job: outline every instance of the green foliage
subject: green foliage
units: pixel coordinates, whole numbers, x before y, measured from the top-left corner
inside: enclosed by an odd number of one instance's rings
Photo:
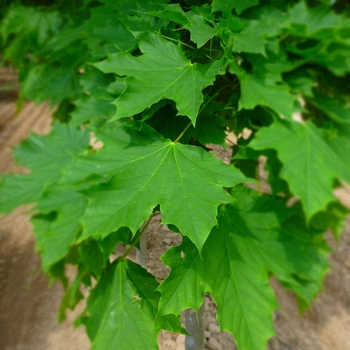
[[[268,272],[273,273],[285,287],[297,293],[308,304],[320,286],[324,269],[328,267],[325,258],[326,251],[324,241],[313,242],[314,238],[320,232],[306,228],[303,221],[293,209],[286,208],[283,200],[274,201],[266,196],[262,196],[246,189],[241,188],[231,193],[235,200],[221,209],[218,216],[218,227],[213,229],[200,254],[192,242],[184,239],[180,246],[171,249],[162,257],[165,264],[171,267],[171,273],[158,289],[163,294],[160,303],[160,314],[178,313],[182,310],[191,307],[198,309],[202,302],[202,297],[205,292],[210,292],[218,307],[218,320],[223,330],[229,331],[236,335],[235,339],[238,347],[244,349],[259,349],[273,333],[272,314],[278,304],[268,281]],[[240,334],[249,335],[241,337]]]
[[[129,348],[137,348],[158,349],[157,340],[158,332],[163,329],[175,332],[181,330],[180,321],[179,317],[172,315],[157,317],[159,298],[161,293],[154,291],[159,284],[155,278],[137,264],[128,260],[118,259],[106,269],[103,276],[96,287],[92,290],[88,300],[88,308],[90,315],[87,321],[87,332],[92,340],[92,349],[120,348],[124,349]]]
[[[44,2],[39,6],[15,3],[8,7],[0,25],[2,57],[17,67],[21,84],[20,98],[58,105],[49,135],[32,135],[14,150],[14,159],[31,171],[27,174],[2,174],[0,185],[0,212],[7,213],[24,204],[34,203],[32,222],[44,271],[53,278],[61,279],[66,289],[58,319],[64,320],[66,308],[73,309],[84,296],[80,291],[83,285],[90,291],[86,309],[77,322],[85,325],[94,349],[157,349],[157,335],[161,329],[182,333],[178,315],[187,308],[200,309],[204,293],[210,293],[217,304],[219,327],[232,333],[239,350],[262,350],[274,332],[272,315],[278,304],[268,281],[274,275],[285,288],[296,294],[301,311],[308,306],[321,288],[323,279],[329,268],[327,257],[330,251],[322,235],[330,228],[338,238],[348,212],[333,195],[333,189],[350,180],[349,156],[350,152],[350,85],[350,12],[341,1],[210,1],[122,0],[85,1]],[[161,259],[172,271],[162,282],[127,257],[133,247],[137,249],[143,225],[157,211],[161,212],[163,223],[182,235],[182,245],[168,249]],[[259,187],[258,165],[260,156],[265,156],[271,194],[251,189],[245,185]],[[208,151],[211,143],[233,151],[228,165]],[[64,264],[77,265],[77,278],[68,285],[64,273]],[[112,256],[119,242],[130,246],[116,261]],[[287,204],[294,196],[300,199],[291,207]],[[230,134],[236,134],[237,142],[233,142]]]
[[[167,98],[176,102],[178,114],[188,116],[194,124],[201,105],[203,101],[202,90],[213,83],[214,77],[223,72],[227,65],[220,59],[206,65],[191,62],[187,59],[179,44],[175,45],[159,35],[146,33],[139,41],[139,47],[142,53],[141,57],[134,57],[130,54],[120,53],[109,55],[107,59],[94,65],[104,73],[115,73],[116,75],[130,77],[121,81],[126,85],[125,89],[115,102],[117,107],[115,116],[112,120],[135,115],[161,100]],[[162,76],[162,80],[157,79],[156,76]]]

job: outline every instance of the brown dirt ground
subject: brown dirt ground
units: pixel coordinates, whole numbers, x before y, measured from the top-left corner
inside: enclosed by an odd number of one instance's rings
[[[34,252],[35,241],[25,212],[26,208],[22,208],[7,216],[0,218],[0,350],[88,350],[90,346],[83,328],[73,330],[71,323],[82,310],[83,306],[68,315],[68,320],[59,326],[56,322],[56,314],[63,292],[61,285],[56,282],[49,288],[49,281],[40,271],[40,259]],[[338,246],[329,238],[334,251],[331,257],[332,270],[325,280],[325,287],[318,301],[314,301],[312,311],[306,311],[301,319],[298,314],[295,299],[292,294],[284,292],[275,280],[270,281],[284,310],[276,310],[275,319],[277,336],[269,341],[268,350],[350,350],[350,220]],[[16,114],[16,92],[4,93],[0,92],[0,173],[16,170],[11,159],[11,146],[17,144],[29,135],[29,130],[45,134],[50,129],[50,109],[46,104],[39,107],[27,102],[19,115]],[[170,232],[160,224],[160,216],[156,216],[149,227],[147,235],[148,255],[148,269],[159,276],[165,276],[167,272],[158,259],[161,254],[172,245],[180,243],[178,235]],[[216,333],[215,325],[216,306],[206,296],[206,349],[235,349],[231,338],[225,334]],[[163,332],[159,339],[162,350],[184,350],[184,337]],[[14,72],[0,70],[0,87],[9,82],[13,82],[15,78]],[[350,206],[350,192],[349,188],[339,192],[342,200]]]

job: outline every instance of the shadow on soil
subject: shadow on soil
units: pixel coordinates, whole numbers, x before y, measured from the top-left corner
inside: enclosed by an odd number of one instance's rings
[[[40,332],[40,328],[45,330],[49,327],[55,326],[55,310],[58,309],[60,296],[63,292],[61,288],[56,284],[52,289],[48,287],[49,279],[40,272],[40,259],[34,252],[34,240],[29,241],[25,244],[15,247],[11,241],[10,232],[0,229],[1,238],[0,255],[0,336],[1,341],[0,346],[1,350],[23,349],[30,350],[44,349],[48,348],[45,338],[45,332]],[[37,338],[40,333],[44,334],[39,337],[40,344],[37,348],[33,343],[33,335]],[[29,349],[27,344],[33,344],[33,348]]]

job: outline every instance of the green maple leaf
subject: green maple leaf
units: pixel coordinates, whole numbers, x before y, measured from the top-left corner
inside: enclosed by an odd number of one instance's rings
[[[324,40],[332,40],[336,39],[341,40],[344,36],[343,28],[350,28],[350,20],[339,15],[330,10],[328,5],[320,6],[310,9],[303,0],[289,10],[290,21],[292,25],[291,29],[296,34],[317,38]]]
[[[8,12],[2,22],[0,28],[2,37],[4,41],[4,44],[7,44],[11,35],[18,34],[9,46],[14,46],[16,41],[26,46],[26,41],[33,42],[42,45],[53,35],[57,34],[59,32],[59,28],[62,24],[61,14],[57,11],[44,11],[40,8],[37,8],[25,6],[13,6]]]
[[[102,73],[101,71],[91,66],[88,66],[83,74],[80,75],[79,80],[81,87],[85,94],[89,95],[97,91],[100,91],[102,87],[103,88],[107,87],[115,81],[114,77],[111,73],[110,75]]]
[[[314,246],[314,234],[308,231],[298,217],[292,216],[294,209],[288,209],[282,201],[278,203],[265,196],[255,195],[247,189],[234,192],[235,202],[222,207],[218,218],[219,226],[213,229],[200,255],[192,243],[185,238],[179,247],[172,248],[161,258],[171,269],[171,273],[158,289],[162,294],[159,305],[160,315],[171,313],[177,314],[183,310],[192,307],[198,310],[203,301],[203,293],[210,292],[218,307],[218,319],[221,329],[231,332],[239,349],[261,350],[265,348],[268,338],[274,334],[272,315],[278,304],[268,281],[268,275],[270,271],[281,281],[284,286],[296,292],[308,303],[321,285],[324,274],[328,267],[325,244],[323,240],[319,246]]]
[[[44,185],[46,177],[40,178],[38,183],[38,179],[33,179],[33,177],[24,175],[9,175],[1,175],[0,192],[0,213],[8,213],[20,206],[27,203],[30,203],[38,199],[42,194],[44,190]]]
[[[286,50],[302,57],[307,61],[317,63],[325,67],[336,75],[344,75],[350,68],[349,51],[349,42],[347,34],[350,28],[350,20],[330,10],[329,5],[319,6],[310,9],[304,2],[299,2],[288,11],[289,22],[290,24],[286,29],[287,33],[295,38],[300,38],[294,43],[288,43]],[[310,44],[306,45],[302,44],[308,39]]]
[[[113,0],[108,1],[103,1],[105,4],[104,10],[106,17],[111,19],[115,23],[121,22],[131,33],[135,33],[157,32],[168,24],[166,21],[158,20],[158,21],[152,16],[147,13],[153,10],[166,2],[163,0],[155,0],[151,2],[144,0],[121,0],[117,2]]]
[[[57,184],[68,167],[73,161],[76,155],[84,152],[89,147],[89,133],[86,131],[81,131],[71,125],[54,123],[51,134],[45,135],[39,135],[33,134],[18,147],[14,150],[14,157],[17,162],[32,170],[31,174],[27,175],[6,175],[2,176],[2,181],[0,185],[0,212],[9,212],[21,205],[37,201],[46,189],[53,185]]]
[[[74,102],[76,108],[71,114],[73,119],[72,123],[77,126],[85,123],[95,117],[103,117],[110,118],[115,115],[115,106],[110,103],[113,102],[114,98],[107,95],[103,98],[100,96],[96,97],[93,95],[86,96]]]
[[[75,169],[80,169],[80,172],[89,172],[112,176],[109,182],[95,186],[85,192],[89,199],[89,205],[81,220],[84,227],[84,231],[80,239],[83,240],[91,236],[97,237],[106,235],[122,226],[129,226],[134,233],[140,227],[142,223],[151,213],[154,207],[159,204],[163,217],[163,223],[174,224],[201,249],[211,229],[216,223],[217,206],[221,203],[227,203],[232,199],[223,191],[223,187],[232,187],[247,179],[231,165],[226,165],[207,152],[200,148],[172,142],[168,140],[160,140],[150,144],[124,148],[119,151],[113,147],[102,150],[92,158],[83,159],[75,165],[71,173],[76,173]]]
[[[216,75],[224,73],[225,67],[224,60],[216,61],[206,65],[190,62],[185,56],[180,45],[175,45],[159,35],[149,33],[139,38],[139,47],[143,54],[139,58],[123,52],[109,55],[107,59],[94,65],[105,73],[114,73],[118,75],[127,77],[123,81],[126,85],[126,89],[116,100],[117,111],[115,116],[112,120],[135,115],[141,112],[162,99],[174,99],[179,114],[188,116],[194,124],[201,104],[203,100],[202,90],[213,83]]]
[[[85,131],[81,131],[70,125],[64,125],[56,123],[53,127],[52,132],[47,135],[39,135],[33,134],[18,147],[14,151],[15,160],[33,171],[27,175],[4,175],[0,187],[0,211],[6,213],[23,204],[38,202],[36,209],[41,212],[32,219],[34,227],[34,233],[36,237],[36,247],[42,257],[43,268],[48,274],[54,264],[61,260],[67,253],[69,248],[76,241],[81,225],[78,220],[84,212],[86,205],[86,198],[73,190],[60,188],[58,184],[63,174],[78,154],[85,152],[89,144],[89,134]]]
[[[239,101],[239,108],[252,109],[259,105],[271,108],[281,116],[292,121],[292,115],[296,109],[294,106],[296,99],[289,91],[288,87],[282,83],[277,83],[276,81],[268,79],[262,79],[252,74],[242,73],[238,75],[241,85],[241,97]]]
[[[47,223],[53,230],[60,230],[56,225],[64,227],[68,222],[81,221],[84,228],[80,240],[93,236],[105,236],[123,226],[128,226],[135,233],[142,223],[151,213],[154,207],[160,204],[164,223],[174,224],[201,249],[212,226],[216,225],[217,205],[231,200],[222,187],[232,187],[246,180],[243,174],[231,165],[226,165],[202,149],[165,140],[151,128],[141,123],[141,127],[139,131],[133,127],[123,127],[111,123],[103,130],[96,133],[106,146],[98,152],[87,152],[88,141],[88,132],[78,130],[70,125],[55,125],[52,134],[42,136],[34,135],[16,150],[16,159],[22,164],[35,171],[31,175],[6,176],[1,185],[1,210],[6,212],[21,204],[40,200],[39,208],[43,211],[48,204],[45,196],[50,196],[50,192],[45,192],[52,188],[67,190],[73,195],[77,192],[85,189],[84,193],[89,199],[88,207],[80,219],[78,213],[73,219],[65,208],[67,204],[59,203],[51,211],[59,212],[57,221]],[[66,235],[66,240],[60,253],[72,243],[76,234],[74,230]],[[57,260],[54,253],[54,258],[44,263],[48,266]],[[27,185],[38,184],[33,187]]]
[[[207,18],[210,14],[209,8],[201,7],[194,7],[190,12],[184,12],[179,4],[172,4],[168,5],[164,5],[157,11],[153,11],[147,12],[156,17],[162,18],[182,25],[184,28],[189,30],[191,34],[191,40],[197,44],[198,48],[202,47],[206,42],[215,36],[216,30],[207,24]]]
[[[190,31],[191,35],[191,40],[197,44],[198,48],[202,47],[206,43],[216,35],[216,30],[209,25],[208,26],[208,21],[205,15],[205,12],[202,12],[203,8],[196,7],[192,11],[185,13],[188,19],[188,23],[183,26]]]
[[[86,131],[81,131],[72,125],[55,123],[50,134],[42,135],[32,134],[30,138],[22,142],[20,146],[15,150],[14,155],[15,160],[28,168],[33,170],[33,175],[34,173],[44,172],[48,173],[50,171],[58,173],[68,164],[72,162],[74,158],[74,154],[78,154],[86,150],[89,144],[89,133]]]
[[[294,67],[286,61],[285,57],[280,57],[270,53],[267,58],[260,55],[246,55],[250,59],[253,67],[253,73],[248,74],[244,69],[235,62],[231,61],[229,68],[230,72],[237,75],[241,85],[241,96],[239,102],[239,109],[253,109],[257,106],[264,106],[270,108],[279,114],[280,117],[290,120],[292,120],[292,116],[295,111],[299,110],[297,103],[296,97],[290,92],[290,88],[284,82],[281,76],[282,72],[291,70]]]
[[[48,272],[52,266],[66,256],[69,248],[76,240],[79,232],[81,229],[81,225],[78,220],[84,212],[87,204],[86,198],[82,195],[69,190],[54,190],[43,195],[37,208],[41,213],[33,217],[32,221],[34,228],[34,233],[36,237],[36,249],[39,251],[42,258],[42,264],[44,271]]]
[[[71,114],[72,120],[72,124],[77,125],[77,126],[85,123],[95,117],[105,117],[110,118],[115,115],[115,106],[111,104],[115,99],[123,90],[125,88],[124,84],[120,83],[117,85],[113,76],[105,74],[91,66],[90,65],[86,72],[79,77],[79,81],[85,94],[85,95],[74,101],[75,108]]]
[[[284,82],[281,75],[283,73],[293,71],[293,77],[291,77],[296,79],[300,78],[295,70],[300,62],[295,63],[291,62],[285,52],[273,53],[275,52],[268,51],[266,56],[259,55],[255,54],[248,54],[245,56],[250,63],[252,64],[253,68],[253,74],[257,77],[264,79],[272,80],[280,84]],[[307,79],[304,72],[302,78]],[[294,77],[295,72],[297,77]]]
[[[266,46],[268,42],[268,38],[276,36],[279,29],[279,27],[275,26],[267,21],[257,20],[251,20],[246,23],[244,28],[238,33],[234,32],[231,33],[229,43],[232,47],[232,51],[240,53],[243,52],[259,54],[266,56]]]
[[[77,75],[73,68],[52,67],[41,65],[37,65],[31,69],[25,79],[22,83],[21,96],[30,99],[39,103],[43,103],[44,101],[51,100],[53,105],[57,104],[66,99],[74,99],[78,97],[80,93],[80,89]]]
[[[87,242],[86,242],[80,246],[80,250],[79,255],[80,253],[79,261],[83,264],[85,269],[90,273],[98,279],[101,275],[102,269],[105,268],[106,261],[109,261],[104,256],[100,245],[96,240],[92,240]],[[116,241],[113,250],[114,250],[117,245],[118,241]]]
[[[239,33],[232,33],[231,35],[232,51],[240,53],[244,52],[251,53],[266,55],[265,47],[267,42],[267,33],[264,32],[260,33],[259,27],[262,23],[258,21],[250,21],[248,25]]]
[[[307,218],[311,218],[316,212],[324,210],[328,203],[335,200],[333,193],[333,184],[336,179],[343,180],[350,182],[350,169],[348,164],[340,155],[337,150],[337,143],[336,139],[332,142],[335,148],[322,137],[318,129],[310,122],[304,124],[277,120],[270,127],[261,129],[256,135],[250,146],[255,149],[276,149],[278,153],[278,157],[284,165],[281,171],[280,176],[288,182],[290,189],[295,195],[299,197],[303,205]]]
[[[233,15],[220,21],[218,25],[218,35],[231,47],[233,52],[242,53],[240,52],[259,54],[266,56],[268,47],[278,52],[278,43],[275,36],[282,34],[282,28],[288,25],[287,16],[281,11],[271,6],[258,6],[260,7],[248,11],[250,15],[235,16]]]
[[[231,14],[232,9],[235,9],[238,14],[240,14],[245,10],[259,4],[259,0],[249,0],[245,1],[235,0],[214,0],[212,5],[213,9],[213,12],[218,11],[223,11]]]
[[[120,50],[127,51],[131,49],[137,45],[136,39],[133,35],[125,26],[115,13],[103,7],[96,7],[91,12],[91,16],[87,22],[87,26],[89,33],[92,37],[111,42]]]
[[[34,57],[31,59],[37,63],[27,64],[27,68],[20,73],[21,87],[20,95],[22,99],[27,98],[40,103],[51,99],[52,104],[57,104],[67,99],[71,100],[78,98],[82,91],[79,82],[79,78],[78,69],[83,66],[90,56],[90,52],[84,42],[85,37],[84,26],[73,27],[68,26],[54,35],[50,34],[50,39],[43,44],[36,50],[32,47],[27,48],[28,53]],[[81,45],[74,45],[79,40]],[[16,56],[16,50],[11,54]],[[44,12],[44,16],[49,15]]]
[[[92,349],[97,350],[113,349],[128,350],[132,349],[136,350],[141,349],[159,349],[157,342],[157,337],[160,330],[165,329],[172,331],[180,331],[180,324],[179,319],[173,316],[165,316],[156,320],[159,292],[155,291],[158,285],[154,277],[138,265],[128,260],[126,262],[120,259],[111,264],[95,288],[92,290],[87,303],[87,309],[90,315],[86,323],[87,327],[87,332],[92,342]]]

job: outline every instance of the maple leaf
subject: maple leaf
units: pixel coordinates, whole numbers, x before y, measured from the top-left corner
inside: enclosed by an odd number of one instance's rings
[[[286,50],[298,55],[307,61],[315,62],[325,67],[336,75],[342,75],[350,70],[350,64],[349,55],[350,51],[348,37],[345,33],[349,31],[350,27],[350,19],[335,13],[329,9],[329,5],[318,6],[311,9],[302,1],[291,8],[288,12],[290,25],[286,29],[289,35],[299,38],[295,43],[288,43]],[[309,39],[309,45],[303,45],[302,43]]]
[[[231,14],[232,9],[235,9],[238,14],[241,14],[243,11],[259,4],[259,0],[249,0],[242,2],[244,1],[236,0],[214,0],[212,6],[213,8],[213,12],[218,11],[223,11],[228,13]]]
[[[97,174],[113,176],[110,181],[93,187],[85,192],[89,200],[89,205],[81,220],[85,229],[80,239],[83,240],[91,236],[105,236],[120,227],[128,225],[135,233],[142,223],[151,213],[154,207],[159,204],[163,217],[163,223],[174,224],[201,249],[212,226],[216,225],[217,206],[221,203],[227,203],[232,199],[223,191],[223,187],[232,187],[248,179],[231,165],[224,164],[213,156],[200,148],[172,142],[168,140],[160,140],[147,145],[129,146],[120,150],[113,147],[108,150],[108,145],[93,157],[77,162],[71,172],[76,173],[74,169],[79,169]],[[94,164],[101,164],[97,168]]]
[[[207,24],[207,18],[210,14],[210,8],[202,6],[200,7],[194,7],[190,12],[184,12],[179,4],[171,4],[167,5],[163,5],[158,11],[153,11],[147,12],[156,17],[165,19],[182,25],[184,28],[189,30],[191,34],[191,40],[197,44],[198,48],[202,47],[206,42],[215,36],[216,30]]]
[[[254,139],[249,145],[254,149],[276,149],[278,153],[278,157],[284,165],[281,171],[280,176],[288,182],[290,189],[295,195],[299,197],[303,205],[308,220],[317,212],[325,209],[328,203],[335,200],[333,193],[333,184],[336,179],[341,179],[350,182],[350,169],[348,163],[341,158],[338,150],[332,148],[332,144],[327,142],[321,135],[318,129],[310,121],[304,124],[277,120],[267,128],[263,128],[256,134]],[[333,142],[334,148],[337,142],[334,138]]]
[[[30,138],[22,142],[20,146],[15,150],[14,155],[15,160],[37,173],[46,171],[59,172],[63,167],[72,162],[74,158],[74,154],[79,154],[86,150],[89,144],[89,133],[86,131],[82,131],[69,124],[64,124],[54,123],[51,134],[43,135],[32,134]]]
[[[175,101],[179,115],[187,115],[194,125],[201,104],[203,100],[202,90],[213,83],[216,75],[224,73],[226,67],[224,60],[214,61],[206,65],[190,62],[186,57],[180,45],[175,45],[159,35],[149,33],[139,38],[139,46],[142,53],[138,58],[124,52],[108,55],[108,59],[93,65],[106,73],[114,73],[120,76],[127,76],[123,81],[127,86],[124,92],[115,101],[117,112],[113,120],[134,115],[141,112],[162,99],[171,99]]]
[[[121,82],[117,86],[113,75],[105,74],[91,66],[87,70],[84,74],[81,74],[79,81],[85,94],[85,95],[73,102],[75,106],[74,112],[70,113],[72,119],[71,123],[78,126],[85,123],[95,117],[104,117],[111,118],[115,113],[115,106],[110,103],[122,92],[125,87]]]
[[[266,196],[262,196],[246,189],[239,189],[232,194],[235,199],[234,203],[224,206],[220,211],[218,218],[219,226],[213,229],[200,254],[192,243],[185,238],[180,246],[172,248],[162,256],[162,261],[172,269],[169,277],[162,282],[158,289],[162,294],[159,305],[159,315],[171,313],[178,314],[183,310],[191,307],[198,310],[203,301],[203,293],[210,292],[218,307],[218,319],[221,329],[231,332],[239,349],[261,350],[265,348],[267,339],[273,334],[272,314],[278,303],[268,281],[268,273],[272,272],[281,281],[284,286],[298,293],[308,303],[321,285],[324,274],[328,267],[326,257],[327,249],[323,240],[317,247],[314,243],[314,232],[308,231],[299,217],[293,215],[295,209],[288,209],[283,202],[277,203]]]
[[[128,260],[124,261],[119,259],[109,266],[109,267],[88,298],[87,307],[90,316],[86,322],[88,335],[92,341],[92,349],[97,350],[101,350],[117,348],[121,350],[138,349],[159,349],[157,342],[157,337],[160,330],[165,329],[175,332],[181,331],[179,319],[172,315],[166,316],[156,320],[158,302],[160,294],[155,290],[158,285],[156,279],[145,270],[138,265]]]
[[[136,40],[132,33],[128,30],[115,12],[110,11],[110,9],[103,7],[95,7],[91,12],[91,16],[87,22],[87,28],[91,36],[105,41],[109,41],[120,50],[127,51],[131,49],[137,45]]]
[[[54,33],[57,34],[59,28],[62,23],[61,14],[57,11],[47,12],[40,8],[21,6],[11,7],[7,14],[5,19],[2,22],[0,26],[5,45],[8,41],[8,38],[14,34],[21,34],[15,39],[21,41],[24,45],[26,40],[30,39],[35,38],[34,42],[36,42],[41,45]]]
[[[39,103],[49,100],[51,100],[53,105],[58,103],[67,98],[74,99],[78,97],[80,93],[80,89],[77,76],[73,68],[49,67],[42,65],[37,65],[30,70],[26,78],[23,82],[23,87],[21,91],[21,95],[26,98],[33,100]]]
[[[115,98],[109,98],[107,93],[102,99],[100,95],[96,97],[93,95],[86,96],[82,98],[75,101],[74,104],[76,108],[71,114],[73,120],[72,123],[77,126],[85,123],[95,117],[105,117],[110,118],[115,115],[115,107],[111,103]]]
[[[260,7],[248,11],[250,15],[244,16],[237,16],[233,15],[221,20],[218,26],[217,33],[232,50],[234,52],[243,53],[260,54],[266,57],[268,49],[276,53],[279,51],[279,45],[276,39],[277,36],[283,33],[282,30],[289,25],[286,15],[272,6],[258,6]]]
[[[222,329],[232,332],[240,350],[262,350],[273,333],[272,316],[278,302],[269,284],[269,276],[275,276],[284,288],[297,294],[300,310],[311,304],[329,267],[327,260],[328,248],[321,234],[330,228],[338,238],[348,212],[333,196],[333,186],[350,180],[350,168],[346,161],[350,153],[349,94],[348,74],[350,69],[349,11],[344,4],[309,6],[309,2],[217,0],[204,4],[192,0],[169,4],[166,0],[85,0],[76,6],[73,17],[64,5],[45,9],[13,5],[5,12],[0,28],[4,59],[16,65],[21,83],[20,95],[41,102],[49,99],[60,104],[53,118],[65,122],[72,118],[68,125],[54,124],[50,135],[33,135],[15,151],[16,161],[31,170],[29,174],[0,175],[0,211],[7,212],[22,204],[36,202],[33,223],[37,249],[42,257],[44,271],[52,277],[61,279],[66,289],[60,308],[60,318],[64,320],[66,308],[74,308],[83,297],[79,286],[91,287],[92,277],[97,281],[80,322],[86,323],[93,349],[157,349],[157,334],[162,329],[180,333],[179,318],[173,315],[191,307],[199,310],[206,292],[211,293],[219,308],[218,319]],[[110,257],[119,241],[137,248],[141,225],[155,210],[160,210],[165,224],[184,235],[182,245],[170,249],[162,258],[172,271],[161,285],[145,270],[123,257],[111,263]],[[225,144],[227,130],[239,136],[246,128],[253,129],[252,136],[232,141],[236,162],[227,166],[204,150],[206,143]],[[248,182],[243,173],[255,178],[257,159],[262,153],[268,157],[266,164],[273,196],[262,195],[236,184]],[[78,275],[69,285],[64,273],[67,262],[77,264]],[[295,110],[307,113],[309,121],[303,124],[294,122],[291,117]],[[100,144],[98,149],[89,146],[89,132],[93,132]],[[292,192],[301,199],[290,208],[285,205]],[[297,104],[300,96],[305,102],[303,108]],[[284,119],[273,122],[276,113]],[[286,198],[275,196],[282,191]]]
[[[260,55],[248,55],[248,58],[252,58],[252,63],[254,68],[254,72],[249,74],[235,62],[231,61],[229,68],[230,72],[237,75],[241,85],[241,96],[239,102],[239,109],[253,109],[257,106],[261,105],[270,108],[279,114],[280,117],[290,120],[292,120],[292,115],[297,109],[298,111],[296,97],[289,91],[289,87],[283,81],[281,75],[281,71],[287,70],[291,70],[291,65],[285,64],[285,61],[281,64],[277,58],[272,54],[273,59],[268,58],[268,60]],[[275,72],[271,72],[275,69]]]
[[[239,108],[252,109],[259,105],[265,106],[271,108],[281,116],[292,121],[292,115],[295,110],[294,103],[296,99],[289,91],[287,86],[284,84],[277,84],[275,81],[267,79],[262,79],[252,74],[238,74],[241,85],[241,97],[239,103]]]
[[[160,0],[155,0],[151,2],[144,0],[121,0],[117,2],[113,0],[104,0],[105,5],[103,11],[110,20],[115,24],[120,22],[132,33],[137,34],[149,32],[157,32],[168,24],[168,21],[157,20],[152,16],[147,13],[153,10],[168,1]]]
[[[66,169],[73,161],[76,155],[84,152],[89,147],[89,133],[86,131],[81,131],[72,125],[55,123],[50,134],[46,135],[40,135],[32,134],[29,139],[25,140],[14,150],[14,157],[17,162],[32,170],[31,174],[27,175],[3,175],[0,187],[1,194],[0,205],[0,212],[9,212],[21,205],[37,201],[47,188],[54,184],[58,183]]]
[[[44,190],[44,186],[46,177],[39,178],[39,181],[30,176],[15,174],[17,175],[12,175],[7,174],[1,175],[0,192],[1,193],[0,200],[0,213],[8,213],[20,206],[24,204],[30,203],[40,198]]]
[[[217,206],[221,203],[226,203],[231,200],[222,187],[232,187],[247,180],[242,173],[231,165],[226,165],[202,149],[165,140],[150,127],[142,123],[139,131],[132,125],[123,127],[111,123],[96,133],[106,146],[98,152],[86,152],[89,140],[89,132],[77,130],[74,126],[55,124],[51,134],[41,136],[33,135],[15,151],[16,160],[34,171],[29,175],[5,176],[1,184],[1,211],[7,212],[19,205],[41,200],[38,207],[43,213],[57,212],[59,217],[52,223],[50,218],[43,217],[47,230],[58,231],[67,224],[81,219],[84,229],[80,241],[92,236],[105,236],[123,226],[129,226],[134,233],[151,213],[154,207],[160,204],[164,222],[178,226],[200,249],[205,241],[212,226],[216,224]],[[76,192],[82,190],[89,199],[89,205],[82,217],[77,214],[73,219],[66,207],[71,201],[70,196],[79,196]],[[67,248],[74,240],[76,230],[66,234],[67,240],[61,245]],[[58,255],[47,253],[48,261],[44,260],[47,267],[56,261]],[[60,199],[60,190],[68,190],[67,203]],[[49,237],[54,240],[61,235],[48,234],[48,245],[51,245]],[[58,202],[54,208],[47,199]],[[51,188],[57,190],[54,195],[50,194]],[[42,250],[51,251],[49,246]],[[52,208],[47,212],[45,207]]]
[[[295,34],[304,35],[311,37],[318,38],[322,40],[341,40],[346,37],[343,35],[344,27],[350,28],[350,20],[339,15],[330,10],[328,5],[319,6],[310,9],[305,2],[301,2],[290,8],[289,13],[290,21],[292,25],[291,29]]]
[[[81,225],[78,220],[84,212],[87,204],[87,200],[82,194],[76,193],[71,190],[61,190],[57,189],[46,193],[40,199],[39,205],[35,208],[41,212],[32,218],[32,222],[34,227],[34,233],[36,237],[36,249],[39,251],[42,258],[42,267],[47,273],[53,265],[66,256],[69,248],[76,240],[79,232],[81,229]]]

